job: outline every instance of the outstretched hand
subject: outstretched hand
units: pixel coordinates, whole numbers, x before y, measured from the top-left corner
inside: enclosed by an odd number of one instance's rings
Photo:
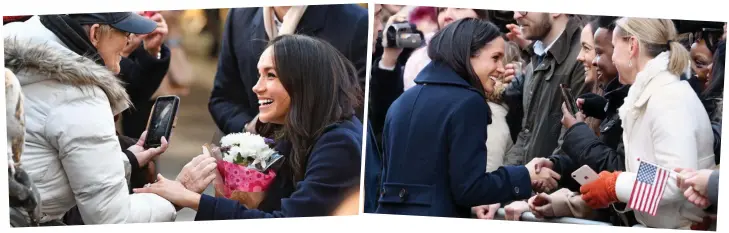
[[[196,193],[185,188],[180,182],[173,180],[168,180],[160,174],[157,175],[158,180],[154,184],[149,184],[142,188],[137,188],[133,190],[136,193],[153,193],[169,201],[176,206],[191,208],[197,211],[201,194]]]
[[[697,171],[690,169],[686,169],[678,168],[674,170],[680,174],[677,177],[677,182],[679,187],[684,190],[684,195],[688,201],[701,208],[707,208],[711,204],[708,199],[707,195],[708,187],[707,188],[709,177],[711,176],[712,170],[705,169]]]
[[[216,172],[217,165],[216,160],[204,146],[203,148],[203,153],[194,158],[182,168],[176,179],[178,181],[188,190],[198,193],[202,193],[216,177]]]
[[[560,175],[552,170],[553,164],[549,159],[543,158],[535,158],[526,165],[529,172],[532,184],[532,188],[536,191],[541,192],[547,192],[555,189],[559,186],[557,181],[562,177]]]

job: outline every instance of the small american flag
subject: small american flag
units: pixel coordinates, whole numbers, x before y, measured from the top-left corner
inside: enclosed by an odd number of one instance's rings
[[[667,181],[669,177],[670,171],[652,164],[642,161],[641,160],[636,180],[634,184],[629,202],[628,207],[635,210],[648,213],[655,217],[657,211],[658,205],[663,195]]]

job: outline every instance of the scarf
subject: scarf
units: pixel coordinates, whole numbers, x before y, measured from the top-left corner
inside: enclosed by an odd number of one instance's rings
[[[670,52],[663,52],[648,62],[644,68],[637,74],[634,82],[631,86],[626,97],[625,97],[623,105],[618,110],[618,114],[622,122],[623,129],[627,129],[626,123],[633,121],[628,119],[629,115],[636,117],[639,110],[638,101],[641,96],[651,82],[652,79],[667,70],[670,57]]]
[[[40,15],[40,20],[43,25],[57,36],[66,47],[75,53],[91,59],[100,65],[104,66],[104,62],[97,50],[92,44],[83,27],[76,21],[71,18],[67,15]]]
[[[263,7],[263,11],[264,25],[266,33],[269,39],[273,39],[280,35],[294,34],[297,26],[300,20],[304,14],[307,6],[292,6],[287,12],[283,18],[283,22],[280,30],[276,27],[275,20],[276,14],[275,16],[274,7]]]

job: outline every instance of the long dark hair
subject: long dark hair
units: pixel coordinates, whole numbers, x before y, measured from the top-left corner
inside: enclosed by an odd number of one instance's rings
[[[704,99],[716,97],[723,96],[724,80],[725,64],[726,42],[727,41],[723,40],[716,45],[716,49],[714,53],[711,72],[711,82],[701,95]]]
[[[316,140],[328,126],[349,119],[354,116],[355,110],[363,101],[363,92],[358,84],[356,70],[353,64],[333,46],[327,42],[311,37],[300,35],[283,35],[273,39],[268,46],[273,46],[274,68],[278,74],[280,82],[291,98],[290,106],[284,124],[277,134],[277,139],[283,139],[291,144],[291,151],[287,158],[287,163],[293,174],[293,178],[295,182],[302,180],[304,176],[309,154]]]
[[[498,27],[492,23],[484,20],[471,18],[464,18],[450,24],[435,34],[428,46],[428,55],[432,61],[443,63],[452,69],[461,77],[467,81],[480,93],[485,97],[483,85],[473,69],[470,62],[470,58],[476,55],[476,53],[488,43],[500,37],[501,33]]]

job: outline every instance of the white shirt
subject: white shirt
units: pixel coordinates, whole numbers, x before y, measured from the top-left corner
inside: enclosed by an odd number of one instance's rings
[[[564,32],[564,29],[555,39],[555,40],[550,43],[547,47],[544,47],[544,43],[541,41],[536,41],[533,46],[534,50],[534,53],[539,56],[541,56],[545,55],[548,51],[561,36]]]

